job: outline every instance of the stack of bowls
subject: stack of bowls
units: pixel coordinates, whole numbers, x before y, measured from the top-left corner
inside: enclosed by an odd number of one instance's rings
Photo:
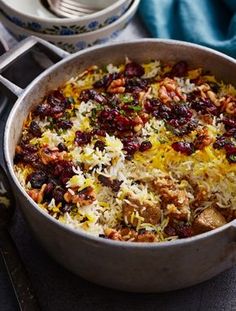
[[[127,25],[136,12],[139,4],[140,0],[103,0],[103,9],[91,14],[73,18],[63,18],[57,17],[44,6],[40,0],[23,0],[19,1],[11,0],[0,0],[0,20],[10,33],[19,40],[31,35],[35,35],[60,47],[69,52],[74,52],[98,44],[104,43],[111,39],[115,38]],[[88,3],[95,4],[99,2],[96,0],[87,0]]]

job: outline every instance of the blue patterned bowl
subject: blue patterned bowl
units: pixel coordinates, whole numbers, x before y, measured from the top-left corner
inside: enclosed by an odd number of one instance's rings
[[[73,35],[51,35],[38,33],[37,36],[58,46],[72,53],[78,51],[96,44],[101,44],[105,43],[111,39],[116,38],[121,31],[125,28],[132,18],[137,11],[140,0],[134,0],[130,6],[124,14],[119,19],[112,23],[100,29],[94,30],[96,31],[81,34]],[[35,35],[35,32],[26,29],[21,27],[10,21],[2,13],[0,16],[3,24],[11,34],[19,40],[23,39],[28,36]]]
[[[13,23],[18,26],[37,33],[39,34],[58,35],[68,36],[90,32],[110,25],[122,16],[129,6],[132,0],[121,0],[113,1],[113,4],[95,13],[76,18],[58,18],[47,10],[42,4],[40,0],[35,0],[32,6],[32,0],[23,0],[19,1],[11,0],[0,0],[0,11]]]

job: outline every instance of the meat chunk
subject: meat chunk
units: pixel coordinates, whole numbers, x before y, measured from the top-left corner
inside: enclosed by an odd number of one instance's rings
[[[36,189],[28,190],[27,192],[30,197],[37,203],[42,203],[44,195],[47,185],[48,184],[43,184],[41,188],[40,189]]]
[[[109,228],[105,228],[107,229],[104,229],[105,238],[106,237],[109,239],[120,241],[122,241],[122,237],[120,233],[120,232],[117,231],[117,230]]]
[[[161,214],[160,208],[158,205],[151,202],[147,200],[141,202],[138,197],[131,194],[128,194],[126,198],[123,203],[122,208],[123,216],[125,223],[133,226],[136,227],[141,223],[149,223],[154,225],[159,223],[160,222]]]
[[[187,220],[190,214],[189,201],[186,191],[182,190],[179,190],[177,186],[174,182],[169,176],[164,176],[166,177],[159,178],[152,181],[152,186],[155,192],[156,192],[161,196],[162,202],[162,203],[168,211],[170,217],[177,218],[175,219],[182,220]]]
[[[155,240],[155,234],[150,232],[146,232],[142,234],[140,234],[137,236],[137,240],[135,241],[140,242],[154,242]]]
[[[197,234],[209,231],[217,228],[226,224],[226,221],[224,217],[217,209],[213,207],[209,207],[202,212],[201,213],[194,221],[193,226],[194,233]]]
[[[65,151],[61,152],[59,152],[59,150],[56,146],[54,149],[50,149],[46,147],[39,149],[39,155],[41,159],[42,163],[46,165],[52,162],[57,161],[63,160],[66,153]]]
[[[73,194],[69,191],[67,191],[64,195],[64,200],[68,203],[72,203],[76,204],[78,203],[81,207],[91,205],[96,199],[96,195],[94,190],[93,187],[89,186],[80,191],[76,194]]]
[[[126,227],[118,230],[109,228],[106,228],[104,231],[105,237],[109,239],[121,241],[144,242],[154,242],[155,240],[155,234],[151,232],[146,232],[138,234],[135,230],[127,227]]]

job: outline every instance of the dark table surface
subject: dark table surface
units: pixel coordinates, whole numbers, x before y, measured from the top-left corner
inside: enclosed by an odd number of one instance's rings
[[[156,294],[140,294],[126,293],[112,290],[95,285],[69,272],[52,260],[33,237],[18,208],[11,226],[11,234],[15,241],[32,281],[37,296],[43,311],[71,311],[75,310],[84,311],[119,311],[128,310],[143,311],[145,310],[152,311],[156,310],[161,311],[183,311],[188,310],[192,311],[203,310],[222,311],[229,310],[236,311],[236,267],[225,272],[211,280],[190,288],[168,293]],[[0,258],[0,311],[17,311],[17,304],[3,264]],[[130,38],[130,35],[134,38],[147,36],[148,35],[142,27],[137,17],[122,36],[116,40]],[[35,75],[38,70],[37,65],[28,64],[23,61],[19,65],[19,69],[9,73],[9,75],[13,75],[13,80],[22,82],[22,70],[25,72],[30,72]],[[0,26],[0,34],[3,34],[3,30]],[[2,101],[2,96],[0,96],[0,106]],[[27,78],[30,80],[31,76]]]

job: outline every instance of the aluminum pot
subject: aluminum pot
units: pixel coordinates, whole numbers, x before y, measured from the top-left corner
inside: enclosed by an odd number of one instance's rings
[[[33,232],[37,238],[53,258],[68,269],[88,280],[104,286],[127,291],[138,292],[160,292],[174,290],[190,286],[209,279],[236,264],[236,220],[210,232],[185,239],[170,242],[156,243],[136,243],[115,241],[98,238],[77,230],[72,229],[54,219],[41,209],[37,205],[27,194],[21,186],[14,173],[13,162],[15,147],[20,137],[23,121],[34,106],[51,90],[62,84],[70,77],[94,64],[103,65],[111,62],[115,64],[124,61],[125,56],[140,62],[156,59],[167,61],[176,61],[185,60],[192,66],[201,66],[215,74],[218,79],[236,84],[236,60],[210,49],[193,44],[169,40],[146,39],[125,43],[118,43],[106,46],[91,48],[70,56],[63,51],[35,37],[30,37],[24,41],[15,49],[9,52],[0,58],[0,73],[17,58],[35,45],[43,45],[47,50],[49,54],[54,54],[63,59],[45,71],[33,81],[23,90],[0,75],[0,83],[4,85],[18,96],[17,100],[8,118],[5,130],[4,141],[4,152],[7,166],[15,193],[19,200],[21,209]]]

